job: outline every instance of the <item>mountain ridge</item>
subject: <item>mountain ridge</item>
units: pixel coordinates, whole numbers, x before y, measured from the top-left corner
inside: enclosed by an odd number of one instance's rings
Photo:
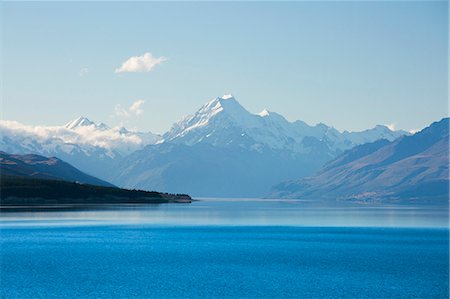
[[[193,114],[185,117],[175,123],[170,130],[161,136],[149,133],[129,131],[125,128],[110,128],[106,125],[98,124],[84,117],[79,117],[59,127],[31,127],[14,122],[0,121],[0,150],[16,153],[32,153],[47,156],[55,156],[72,164],[83,171],[122,187],[133,188],[137,187],[148,190],[161,190],[167,192],[185,192],[197,196],[239,196],[257,197],[266,195],[271,186],[282,181],[310,175],[326,162],[356,145],[384,138],[390,140],[407,133],[403,131],[392,131],[383,125],[360,132],[341,132],[322,123],[311,126],[300,120],[290,122],[281,115],[266,109],[257,114],[249,113],[231,94],[209,100]],[[224,183],[231,175],[241,179],[233,184]],[[195,175],[190,175],[194,168],[202,168],[203,172],[195,171]],[[183,178],[191,182],[190,187],[184,183]],[[186,186],[187,190],[179,190],[178,186]],[[257,177],[260,183],[254,182]]]
[[[312,176],[298,180],[285,182],[274,186],[270,197],[309,198],[319,198],[331,200],[400,200],[431,200],[435,197],[444,202],[448,201],[449,167],[449,118],[445,118],[430,125],[412,136],[403,136],[391,142],[384,140],[358,146],[327,163],[317,172]]]
[[[359,136],[349,135],[357,141],[342,137],[342,133],[333,128],[322,124],[312,127],[301,121],[289,122],[281,115],[267,111],[261,115],[250,113],[236,101],[232,95],[215,98],[201,106],[195,113],[180,120],[164,136],[164,142],[147,146],[129,155],[127,159],[117,164],[116,171],[111,181],[129,188],[157,189],[169,192],[187,192],[195,196],[250,197],[258,197],[266,195],[271,186],[286,179],[309,175],[325,163],[364,139]],[[386,137],[392,140],[405,132],[377,135],[380,131],[378,126],[375,133],[365,139],[372,140]]]
[[[55,157],[47,157],[32,154],[22,155],[9,154],[0,150],[0,175],[6,175],[41,179],[58,180],[110,187],[116,187],[112,184],[92,176],[86,174],[69,164]]]
[[[281,115],[264,109],[263,113],[253,114],[240,105],[232,95],[227,95],[223,97],[217,97],[203,105],[195,114],[187,116],[176,122],[168,132],[163,135],[165,142],[183,143],[189,145],[200,142],[207,142],[217,146],[223,146],[238,142],[248,148],[256,148],[260,145],[268,146],[274,149],[286,148],[298,152],[305,150],[301,140],[306,137],[313,137],[325,142],[332,151],[339,152],[350,148],[358,144],[374,141],[381,138],[391,140],[408,133],[404,131],[391,131],[388,127],[380,125],[360,132],[339,131],[334,128],[321,123],[311,127],[301,120],[290,122]]]

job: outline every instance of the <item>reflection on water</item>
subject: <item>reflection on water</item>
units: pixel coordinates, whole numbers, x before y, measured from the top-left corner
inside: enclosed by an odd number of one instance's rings
[[[401,206],[361,205],[327,206],[319,206],[306,202],[295,200],[239,199],[220,199],[207,198],[188,204],[166,204],[139,206],[104,207],[100,209],[21,212],[0,212],[0,222],[2,226],[31,225],[61,225],[130,224],[134,223],[160,225],[228,225],[245,226],[339,226],[404,227],[448,227],[448,207]]]

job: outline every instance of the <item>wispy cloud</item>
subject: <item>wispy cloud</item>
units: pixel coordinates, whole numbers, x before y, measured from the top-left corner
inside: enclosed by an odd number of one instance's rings
[[[148,72],[152,70],[156,66],[162,63],[168,59],[162,56],[157,58],[152,55],[153,54],[148,52],[141,56],[133,56],[127,59],[120,67],[115,69],[115,73],[132,72]]]
[[[88,75],[89,69],[87,67],[83,67],[85,68],[80,69],[78,73],[79,76],[82,77],[86,75],[87,73]]]
[[[121,104],[117,104],[114,108],[114,115],[120,117],[124,118],[129,117],[129,113],[128,113],[127,109],[123,108]]]
[[[15,121],[0,120],[0,136],[6,136],[11,139],[16,143],[25,145],[30,143],[30,138],[50,148],[56,145],[63,150],[70,151],[74,146],[74,144],[84,144],[90,146],[108,149],[116,149],[127,154],[131,149],[135,150],[141,148],[145,143],[150,141],[144,139],[145,137],[138,134],[122,134],[118,128],[102,130],[97,129],[94,125],[77,127],[76,129],[69,129],[62,126],[28,126]]]
[[[141,99],[137,99],[139,100],[134,101],[128,108],[124,107],[121,104],[117,104],[114,109],[115,113],[114,111],[115,116],[123,118],[128,118],[132,116],[138,116],[142,114],[143,114],[144,110],[143,110],[142,106],[145,102],[145,100]]]
[[[146,102],[144,100],[140,99],[132,103],[132,104],[129,109],[130,111],[131,112],[135,114],[135,115],[139,115],[143,113],[145,111],[142,109],[142,105]]]

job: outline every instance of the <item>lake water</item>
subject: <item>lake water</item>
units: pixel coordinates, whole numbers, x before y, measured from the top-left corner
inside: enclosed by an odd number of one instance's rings
[[[207,199],[189,204],[171,204],[142,207],[127,207],[71,211],[0,213],[1,236],[0,275],[1,298],[46,298],[203,297],[263,297],[386,298],[448,298],[449,286],[449,253],[448,209],[440,207],[364,206],[327,207],[299,201]]]

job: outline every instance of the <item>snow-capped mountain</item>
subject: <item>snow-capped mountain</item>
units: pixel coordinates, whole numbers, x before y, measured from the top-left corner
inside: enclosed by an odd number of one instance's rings
[[[176,192],[186,192],[196,196],[253,197],[266,195],[270,187],[288,178],[300,177],[311,174],[326,162],[337,156],[341,152],[361,143],[385,138],[391,140],[406,133],[399,131],[392,131],[382,125],[362,132],[342,132],[323,124],[310,126],[301,121],[289,122],[282,115],[265,110],[257,114],[252,114],[239,104],[231,94],[213,99],[204,105],[195,113],[182,119],[173,125],[170,131],[163,135],[164,141],[159,144],[148,146],[129,155],[126,160],[118,164],[115,176],[111,179],[113,183],[127,187]]]
[[[165,141],[191,145],[199,143],[206,143],[216,146],[238,146],[249,149],[257,149],[264,146],[274,150],[288,150],[300,153],[307,153],[314,149],[310,146],[312,141],[321,143],[332,152],[341,152],[356,145],[381,139],[392,140],[407,133],[403,131],[391,131],[388,127],[379,125],[374,128],[360,132],[350,132],[346,131],[342,133],[332,127],[322,124],[310,126],[301,121],[289,122],[282,115],[264,110],[257,114],[252,114],[239,104],[232,95],[225,95],[214,99],[205,104],[193,115],[185,117],[174,125],[169,132],[164,135]]]
[[[281,197],[336,201],[337,200],[362,201],[388,201],[392,202],[439,203],[448,204],[449,190],[449,118],[445,118],[410,136],[403,136],[392,142],[381,140],[355,147],[327,163],[313,176],[297,180],[280,183],[273,188],[271,197]]]
[[[98,149],[103,149],[107,155],[113,157],[118,154],[122,155],[126,155],[149,144],[153,144],[161,140],[161,136],[148,132],[138,132],[130,131],[123,127],[119,127],[111,128],[103,123],[97,124],[84,117],[79,117],[62,126],[32,126],[24,125],[14,121],[0,121],[0,128],[2,135],[2,141],[3,146],[11,145],[11,141],[5,144],[4,139],[7,138],[17,141],[22,146],[24,151],[29,151],[33,150],[35,146],[35,140],[40,145],[38,149],[50,152],[54,151],[57,147],[70,153],[73,146],[81,146],[83,151],[87,154]]]
[[[69,122],[63,126],[28,126],[12,121],[0,121],[0,150],[10,153],[19,154],[33,153],[48,156],[55,156],[68,162],[83,171],[123,187],[191,194],[195,196],[214,196],[251,197],[267,195],[270,187],[278,183],[312,174],[325,163],[344,151],[356,145],[381,139],[392,140],[406,133],[402,131],[392,131],[383,125],[361,132],[341,132],[325,124],[309,125],[301,121],[290,122],[279,114],[265,110],[254,115],[243,108],[231,94],[213,99],[204,105],[193,115],[185,117],[173,125],[169,131],[162,136],[150,133],[130,131],[123,127],[111,128],[102,123],[98,124],[84,117],[80,117]]]
[[[81,116],[69,122],[64,126],[64,127],[71,130],[74,130],[81,127],[88,127],[92,126],[99,130],[108,130],[111,128],[110,127],[103,123],[97,124],[91,121],[87,118],[83,116]]]
[[[0,120],[0,149],[8,153],[21,154],[38,154],[48,156],[55,156],[71,163],[82,170],[91,174],[104,178],[112,164],[129,154],[149,144],[153,144],[161,140],[160,136],[152,133],[136,132],[129,131],[124,128],[111,128],[102,123],[97,124],[84,117],[80,117],[62,126],[32,126],[26,125],[13,121]]]

